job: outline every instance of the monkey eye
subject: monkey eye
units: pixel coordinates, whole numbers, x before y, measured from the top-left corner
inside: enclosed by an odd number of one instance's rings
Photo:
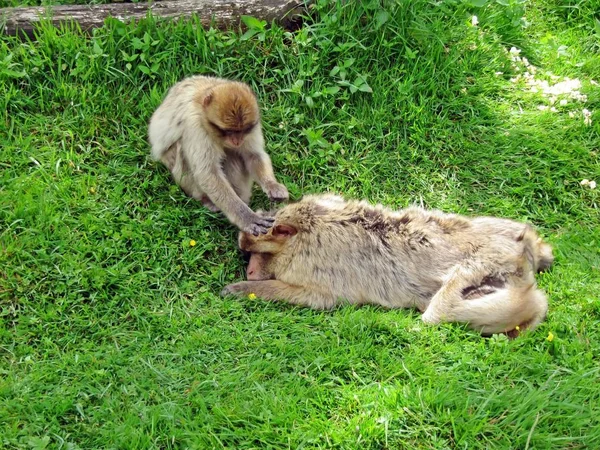
[[[228,137],[237,134],[243,134],[245,135],[251,132],[252,130],[256,125],[256,123],[252,124],[249,126],[241,130],[225,129],[220,127],[214,123],[209,121],[209,123],[220,135],[224,137]]]
[[[220,127],[214,123],[209,121],[209,125],[215,129],[221,136],[227,136],[228,134],[228,130],[226,130]]]
[[[241,131],[243,134],[247,134],[251,132],[252,130],[256,125],[256,123],[250,125]]]
[[[249,263],[251,255],[251,252],[248,252],[240,249],[241,254],[242,252],[242,257],[245,263]]]

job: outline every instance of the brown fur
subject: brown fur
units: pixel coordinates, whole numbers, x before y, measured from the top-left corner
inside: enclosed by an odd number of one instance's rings
[[[163,163],[170,171],[175,181],[187,195],[201,201],[205,206],[214,211],[220,210],[241,230],[257,234],[266,232],[272,223],[272,218],[260,216],[248,208],[255,180],[271,200],[282,201],[288,198],[287,188],[276,181],[268,154],[264,151],[264,142],[260,121],[260,112],[256,98],[249,86],[243,83],[219,78],[203,76],[192,76],[174,85],[153,115],[149,124],[149,139],[152,149],[152,156]]]
[[[362,201],[347,201],[332,195],[305,196],[300,202],[288,205],[276,212],[274,227],[264,236],[257,237],[240,232],[239,243],[241,250],[251,253],[247,274],[248,281],[227,286],[222,294],[254,294],[267,300],[283,300],[296,304],[323,309],[332,308],[342,299],[355,304],[370,303],[392,308],[415,307],[423,312],[423,321],[430,323],[445,321],[462,322],[486,335],[504,332],[514,335],[515,327],[533,329],[544,319],[547,311],[547,301],[543,292],[536,288],[535,271],[548,268],[552,262],[552,248],[542,241],[529,225],[506,219],[490,217],[467,217],[414,207],[396,211]]]

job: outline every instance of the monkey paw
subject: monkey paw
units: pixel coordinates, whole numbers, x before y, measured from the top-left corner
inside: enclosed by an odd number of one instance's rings
[[[278,202],[285,201],[289,199],[289,194],[287,189],[284,185],[277,183],[271,183],[268,187],[266,192],[270,200]]]
[[[237,283],[229,284],[221,291],[220,295],[223,297],[229,295],[241,296],[245,294],[248,283],[246,282],[239,282]]]
[[[254,215],[253,219],[245,226],[240,229],[247,233],[251,233],[252,235],[257,236],[260,234],[266,234],[273,225],[275,219],[272,217],[266,217],[255,214]]]

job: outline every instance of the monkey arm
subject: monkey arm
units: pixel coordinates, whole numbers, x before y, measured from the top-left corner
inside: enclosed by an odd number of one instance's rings
[[[205,173],[199,172],[199,176],[195,177],[198,181],[204,192],[217,207],[225,214],[227,218],[241,230],[257,235],[260,232],[265,233],[272,225],[274,219],[258,215],[252,211],[248,205],[241,200],[231,185],[220,167],[215,167],[211,170],[207,170]]]
[[[189,166],[191,174],[195,182],[209,198],[225,215],[229,220],[241,230],[256,235],[267,232],[273,222],[272,218],[260,216],[252,211],[237,194],[228,180],[223,170],[221,162],[225,156],[223,151],[211,144],[210,140],[203,133],[191,133],[185,135],[182,147],[183,155]]]
[[[263,281],[247,281],[231,284],[225,287],[221,293],[222,297],[230,294],[238,296],[253,294],[262,299],[272,301],[282,300],[291,304],[305,306],[316,309],[330,309],[334,307],[336,302],[334,296],[327,294],[321,293],[306,287],[296,286],[285,283],[278,280],[265,280]]]

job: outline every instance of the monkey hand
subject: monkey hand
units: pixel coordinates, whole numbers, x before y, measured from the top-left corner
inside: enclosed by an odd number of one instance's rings
[[[242,225],[239,227],[241,231],[257,236],[260,234],[266,234],[273,225],[275,219],[273,217],[263,216],[257,214],[251,211],[251,215],[247,216]]]
[[[289,194],[287,188],[282,184],[275,182],[269,184],[266,188],[265,192],[268,196],[271,201],[279,202],[288,200]]]
[[[243,296],[252,292],[252,282],[244,281],[227,285],[220,293],[221,296],[234,295],[239,297]]]

